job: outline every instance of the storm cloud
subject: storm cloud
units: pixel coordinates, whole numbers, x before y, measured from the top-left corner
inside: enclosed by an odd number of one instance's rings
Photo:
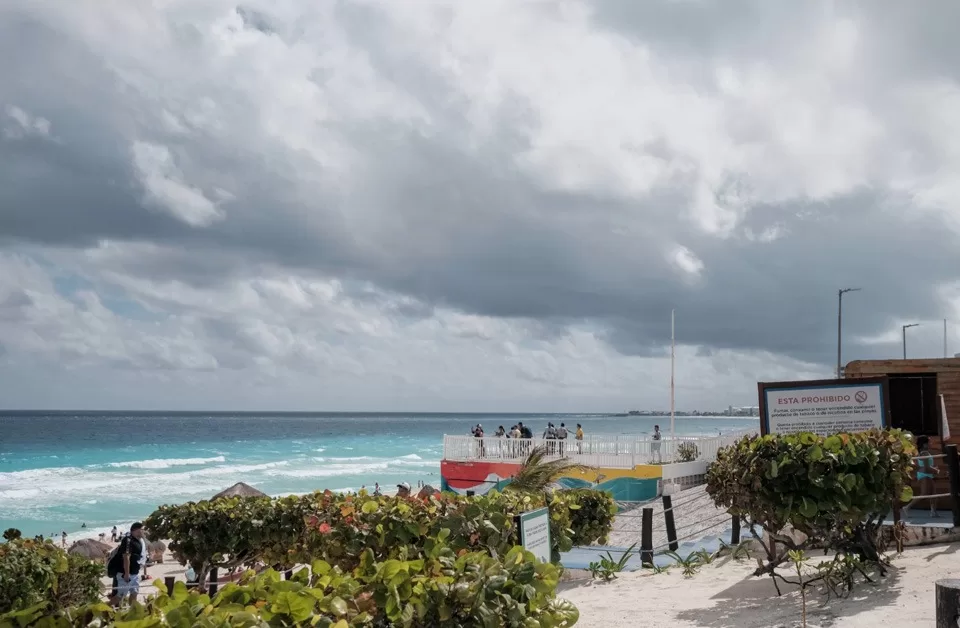
[[[690,408],[752,403],[757,380],[827,376],[835,363],[837,289],[863,288],[845,299],[845,359],[899,356],[901,323],[911,322],[910,355],[941,355],[943,319],[957,319],[960,135],[960,47],[950,28],[960,17],[956,3],[707,1],[417,2],[267,0],[115,3],[10,0],[0,8],[0,92],[0,390],[11,407],[208,407],[603,410],[666,406],[671,309],[677,311],[679,405]]]

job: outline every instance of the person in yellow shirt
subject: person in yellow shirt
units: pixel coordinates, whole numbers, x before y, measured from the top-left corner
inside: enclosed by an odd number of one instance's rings
[[[575,438],[577,442],[577,449],[578,453],[582,453],[582,442],[584,438],[584,433],[582,427],[582,425],[578,423],[577,426]]]

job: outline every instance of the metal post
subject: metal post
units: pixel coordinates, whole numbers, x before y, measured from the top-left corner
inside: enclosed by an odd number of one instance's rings
[[[837,379],[840,379],[842,375],[841,348],[842,344],[842,297],[844,293],[857,291],[861,288],[845,288],[838,290],[838,323],[837,346],[837,366],[836,375]]]
[[[284,580],[288,580],[288,581],[292,579],[294,573],[292,569],[289,569],[284,572]]]
[[[218,589],[218,569],[215,567],[211,569],[209,576],[208,589],[209,594],[211,598],[217,593]]]
[[[841,288],[838,292],[838,321],[837,344],[837,364],[836,375],[837,379],[841,379],[841,371],[842,367],[841,362],[842,332],[842,297],[844,292]]]
[[[950,485],[951,501],[954,527],[960,527],[960,458],[956,444],[948,444],[945,449],[946,458],[948,469]]]
[[[935,585],[936,613],[936,628],[955,628],[958,624],[958,618],[960,618],[960,580],[954,579],[945,579],[936,581]]]
[[[653,523],[653,508],[644,508],[642,512],[641,551],[641,563],[645,566],[653,565],[652,523]]]
[[[902,326],[903,358],[905,360],[907,359],[906,344],[906,329],[918,326],[918,322],[913,324],[907,324]]]
[[[168,597],[173,595],[175,583],[175,576],[164,576],[164,581]]]
[[[677,540],[674,512],[672,506],[672,496],[663,494],[662,499],[664,510],[666,530],[670,551],[677,551],[679,547]]]
[[[741,521],[739,515],[733,515],[732,519],[731,540],[731,545],[739,545],[741,538]]]

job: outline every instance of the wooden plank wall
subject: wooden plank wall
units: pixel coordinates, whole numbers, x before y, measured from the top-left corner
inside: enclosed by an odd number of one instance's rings
[[[938,393],[943,394],[951,435],[947,442],[960,445],[960,358],[941,358],[936,359],[884,360],[856,361],[849,363],[845,370],[845,378],[858,378],[885,375],[936,373]],[[949,493],[949,483],[945,462],[941,459],[936,459],[936,465],[941,468],[941,474],[935,481],[933,490],[937,493]],[[950,511],[951,506],[949,500],[937,500],[937,509]],[[931,452],[940,453],[940,439],[931,438]],[[914,509],[926,509],[925,503],[918,503]],[[915,482],[914,489],[919,489]]]
[[[939,358],[935,359],[886,360],[867,360],[850,362],[845,368],[845,378],[857,378],[886,375],[937,373],[938,394],[943,394],[951,433],[950,443],[960,444],[960,358]]]

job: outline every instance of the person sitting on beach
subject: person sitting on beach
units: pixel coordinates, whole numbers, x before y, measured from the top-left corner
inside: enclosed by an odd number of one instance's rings
[[[110,599],[111,605],[118,606],[124,597],[129,597],[131,602],[136,600],[139,590],[139,574],[141,565],[146,559],[146,552],[142,538],[142,523],[136,522],[131,526],[130,534],[122,539],[119,548],[107,564],[107,575],[113,579]]]
[[[503,425],[500,425],[495,432],[495,436],[499,438],[502,438],[507,434]]]
[[[405,482],[402,482],[397,485],[397,497],[409,497],[411,492],[411,488],[409,483]]]

